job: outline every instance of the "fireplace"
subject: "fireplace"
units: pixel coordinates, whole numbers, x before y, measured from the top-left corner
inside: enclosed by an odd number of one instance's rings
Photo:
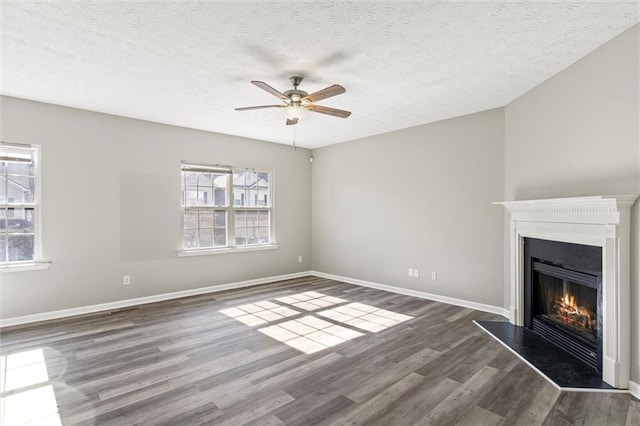
[[[510,212],[510,249],[509,320],[513,325],[530,328],[547,335],[547,341],[561,337],[582,356],[585,362],[598,371],[602,381],[614,387],[625,389],[629,387],[631,349],[630,344],[630,210],[638,195],[600,196],[498,202]],[[579,250],[579,255],[571,255],[564,244],[568,244]],[[535,248],[541,240],[543,249]]]
[[[600,316],[602,296],[602,250],[598,247],[529,238],[524,238],[525,280],[524,326],[528,328],[569,354],[575,357],[596,371],[602,372],[602,320]]]

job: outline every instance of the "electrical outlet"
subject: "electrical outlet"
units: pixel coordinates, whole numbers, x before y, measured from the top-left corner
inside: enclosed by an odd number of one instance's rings
[[[432,272],[431,275],[431,280],[437,280],[437,272]]]
[[[419,276],[419,271],[418,269],[414,269],[414,274],[412,275],[416,278],[420,277]]]
[[[298,263],[302,263],[303,262],[303,258],[302,256],[298,256]]]
[[[411,268],[409,268],[408,271],[408,275],[409,277],[413,277],[414,275],[414,270]]]
[[[131,277],[129,275],[125,275],[124,277],[123,275],[123,285],[130,285],[131,283]]]

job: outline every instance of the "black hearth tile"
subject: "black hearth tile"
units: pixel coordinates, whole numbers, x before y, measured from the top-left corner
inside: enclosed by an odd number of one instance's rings
[[[601,380],[600,374],[579,360],[568,354],[530,330],[523,327],[518,327],[503,321],[475,321],[480,327],[518,354],[561,388],[610,389],[615,389]]]

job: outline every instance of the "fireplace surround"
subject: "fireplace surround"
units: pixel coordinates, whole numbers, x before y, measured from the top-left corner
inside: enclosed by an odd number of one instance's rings
[[[503,206],[510,212],[510,294],[509,321],[516,326],[525,326],[525,310],[531,308],[530,301],[525,300],[525,268],[529,267],[525,258],[525,241],[532,239],[594,247],[601,255],[601,273],[599,277],[596,271],[586,271],[588,275],[595,276],[590,287],[596,286],[596,305],[590,307],[600,311],[596,324],[591,323],[587,329],[595,328],[596,334],[589,339],[588,332],[582,337],[595,343],[596,350],[600,352],[596,367],[600,369],[603,381],[614,387],[625,389],[629,387],[630,363],[630,306],[629,302],[630,282],[630,209],[638,195],[625,196],[599,196],[538,200],[510,201],[495,203]],[[577,312],[572,308],[571,314],[585,323],[594,319],[586,319],[590,314]],[[561,311],[566,308],[559,299],[554,309]],[[542,262],[543,274],[546,265],[555,262]],[[547,279],[548,286],[553,287],[553,279]],[[582,304],[592,304],[592,293],[589,301]]]

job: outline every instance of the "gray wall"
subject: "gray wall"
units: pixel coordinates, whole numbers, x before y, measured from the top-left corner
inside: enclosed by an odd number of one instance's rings
[[[311,266],[310,204],[311,171],[308,150],[164,125],[12,98],[2,97],[2,139],[6,141],[42,145],[42,164],[43,257],[53,262],[50,269],[42,271],[2,273],[1,317],[6,318],[102,303],[309,270]],[[275,217],[276,237],[281,246],[274,250],[177,258],[176,251],[180,246],[180,160],[197,161],[274,170],[275,185]],[[121,277],[126,274],[131,275],[132,285],[123,287]],[[299,255],[303,256],[303,263],[296,262]]]
[[[503,162],[504,120],[502,108],[326,147],[315,151],[312,176],[313,194],[312,224],[313,268],[317,271],[502,307],[503,277],[503,213],[502,208],[490,204],[503,198]],[[420,278],[409,278],[407,268],[419,268]],[[436,281],[431,280],[431,271],[439,273]]]
[[[639,76],[640,26],[637,25],[505,107],[505,199],[510,200],[614,194],[638,194],[640,190],[640,137]],[[632,238],[632,380],[640,384],[640,284],[638,243],[640,239],[639,219],[640,209],[637,201],[633,209]],[[505,307],[509,302],[508,278],[506,282]]]

